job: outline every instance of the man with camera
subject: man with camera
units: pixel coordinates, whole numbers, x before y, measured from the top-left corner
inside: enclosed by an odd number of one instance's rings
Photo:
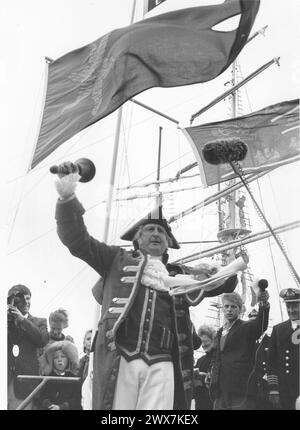
[[[29,312],[31,301],[31,292],[25,285],[14,285],[8,292],[8,312],[7,316],[8,320],[8,343],[7,348],[8,358],[7,362],[8,376],[8,409],[13,410],[34,390],[38,383],[30,381],[18,381],[17,375],[39,375],[39,366],[38,361],[39,349],[47,344],[49,339],[47,327],[47,320],[44,318],[37,318],[30,315]],[[32,403],[25,408],[32,409]]]

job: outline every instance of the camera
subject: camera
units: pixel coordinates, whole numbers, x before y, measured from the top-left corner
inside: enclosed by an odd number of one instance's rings
[[[16,292],[18,293],[14,293],[7,297],[7,305],[17,307],[22,304],[22,305],[26,305],[25,294],[21,292]]]

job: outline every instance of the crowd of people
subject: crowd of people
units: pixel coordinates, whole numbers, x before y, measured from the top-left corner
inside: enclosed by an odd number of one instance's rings
[[[34,317],[29,313],[31,302],[31,290],[21,283],[12,287],[8,293],[8,327],[7,364],[8,374],[7,378],[8,386],[7,409],[12,410],[20,409],[31,410],[82,410],[81,388],[87,375],[92,330],[88,330],[84,336],[83,345],[84,354],[79,360],[79,352],[72,336],[63,334],[63,330],[69,326],[67,310],[60,308],[49,314],[49,331],[46,319]],[[34,390],[38,391],[31,399],[31,394]],[[36,389],[44,379],[44,385]]]
[[[133,249],[128,251],[118,246],[110,246],[92,237],[88,232],[83,219],[84,209],[75,194],[76,184],[80,177],[77,165],[67,162],[60,166],[64,174],[60,174],[56,186],[59,196],[55,214],[58,236],[71,254],[89,264],[101,277],[92,293],[101,306],[101,315],[97,330],[92,340],[93,348],[92,410],[190,410],[193,397],[197,410],[295,409],[299,395],[299,353],[300,289],[291,287],[283,289],[279,294],[286,304],[289,320],[274,326],[270,339],[264,335],[268,327],[270,306],[268,292],[262,288],[257,291],[258,311],[246,321],[242,319],[243,304],[240,295],[234,291],[238,281],[236,273],[223,278],[210,289],[196,289],[191,292],[177,295],[170,294],[170,286],[177,275],[184,276],[188,268],[179,264],[168,264],[168,248],[178,249],[179,245],[159,206],[145,216],[123,234],[121,239],[133,241]],[[79,369],[78,351],[72,339],[61,333],[68,325],[67,313],[62,309],[52,312],[49,318],[50,333],[45,319],[32,317],[29,313],[31,294],[29,289],[21,284],[11,288],[8,294],[8,408],[15,409],[22,404],[28,409],[81,409],[83,402],[83,381],[87,374],[92,333],[87,331],[84,341],[85,356],[81,358]],[[201,326],[197,333],[191,320],[189,307],[198,305],[205,297],[222,296],[223,326],[216,332],[210,326]],[[42,375],[46,383],[35,397],[23,401],[40,381],[33,378],[24,381],[18,380],[17,375]],[[207,279],[215,272],[205,264],[200,275]],[[195,351],[201,347],[205,354],[195,363]]]

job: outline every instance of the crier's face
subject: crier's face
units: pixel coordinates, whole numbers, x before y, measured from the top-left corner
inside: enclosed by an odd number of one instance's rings
[[[226,299],[224,299],[223,304],[223,312],[224,316],[227,321],[232,322],[236,320],[239,317],[240,311],[239,307],[234,303]]]
[[[161,226],[157,224],[146,224],[142,229],[140,238],[138,240],[139,248],[143,250],[149,254],[155,256],[160,256],[164,253],[168,246],[167,235],[165,229]]]
[[[300,303],[299,301],[297,302],[287,302],[286,305],[288,315],[291,321],[295,321],[300,320]]]

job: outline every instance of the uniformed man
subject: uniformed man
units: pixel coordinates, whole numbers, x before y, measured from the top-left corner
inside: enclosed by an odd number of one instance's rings
[[[122,236],[122,240],[132,240],[135,250],[127,251],[118,246],[109,246],[90,236],[83,221],[84,210],[74,193],[76,178],[76,166],[69,162],[63,164],[64,171],[69,174],[57,181],[56,185],[60,198],[57,204],[56,215],[59,237],[73,255],[85,261],[103,277],[99,285],[100,291],[94,293],[102,304],[102,313],[94,346],[93,377],[93,409],[123,409],[127,410],[142,409],[190,409],[193,385],[193,327],[190,319],[189,310],[190,301],[186,295],[170,296],[165,280],[169,275],[182,272],[181,267],[167,264],[169,247],[177,249],[179,245],[159,207],[140,220]],[[238,280],[235,275],[213,291],[213,296],[225,291],[233,291]],[[193,297],[192,304],[197,304],[196,297]]]
[[[269,389],[269,397],[270,401],[277,409],[290,410],[295,410],[296,399],[299,395],[299,355],[300,333],[300,290],[295,288],[287,288],[280,291],[280,296],[285,302],[289,319],[273,327],[269,345],[267,365],[267,374]]]

